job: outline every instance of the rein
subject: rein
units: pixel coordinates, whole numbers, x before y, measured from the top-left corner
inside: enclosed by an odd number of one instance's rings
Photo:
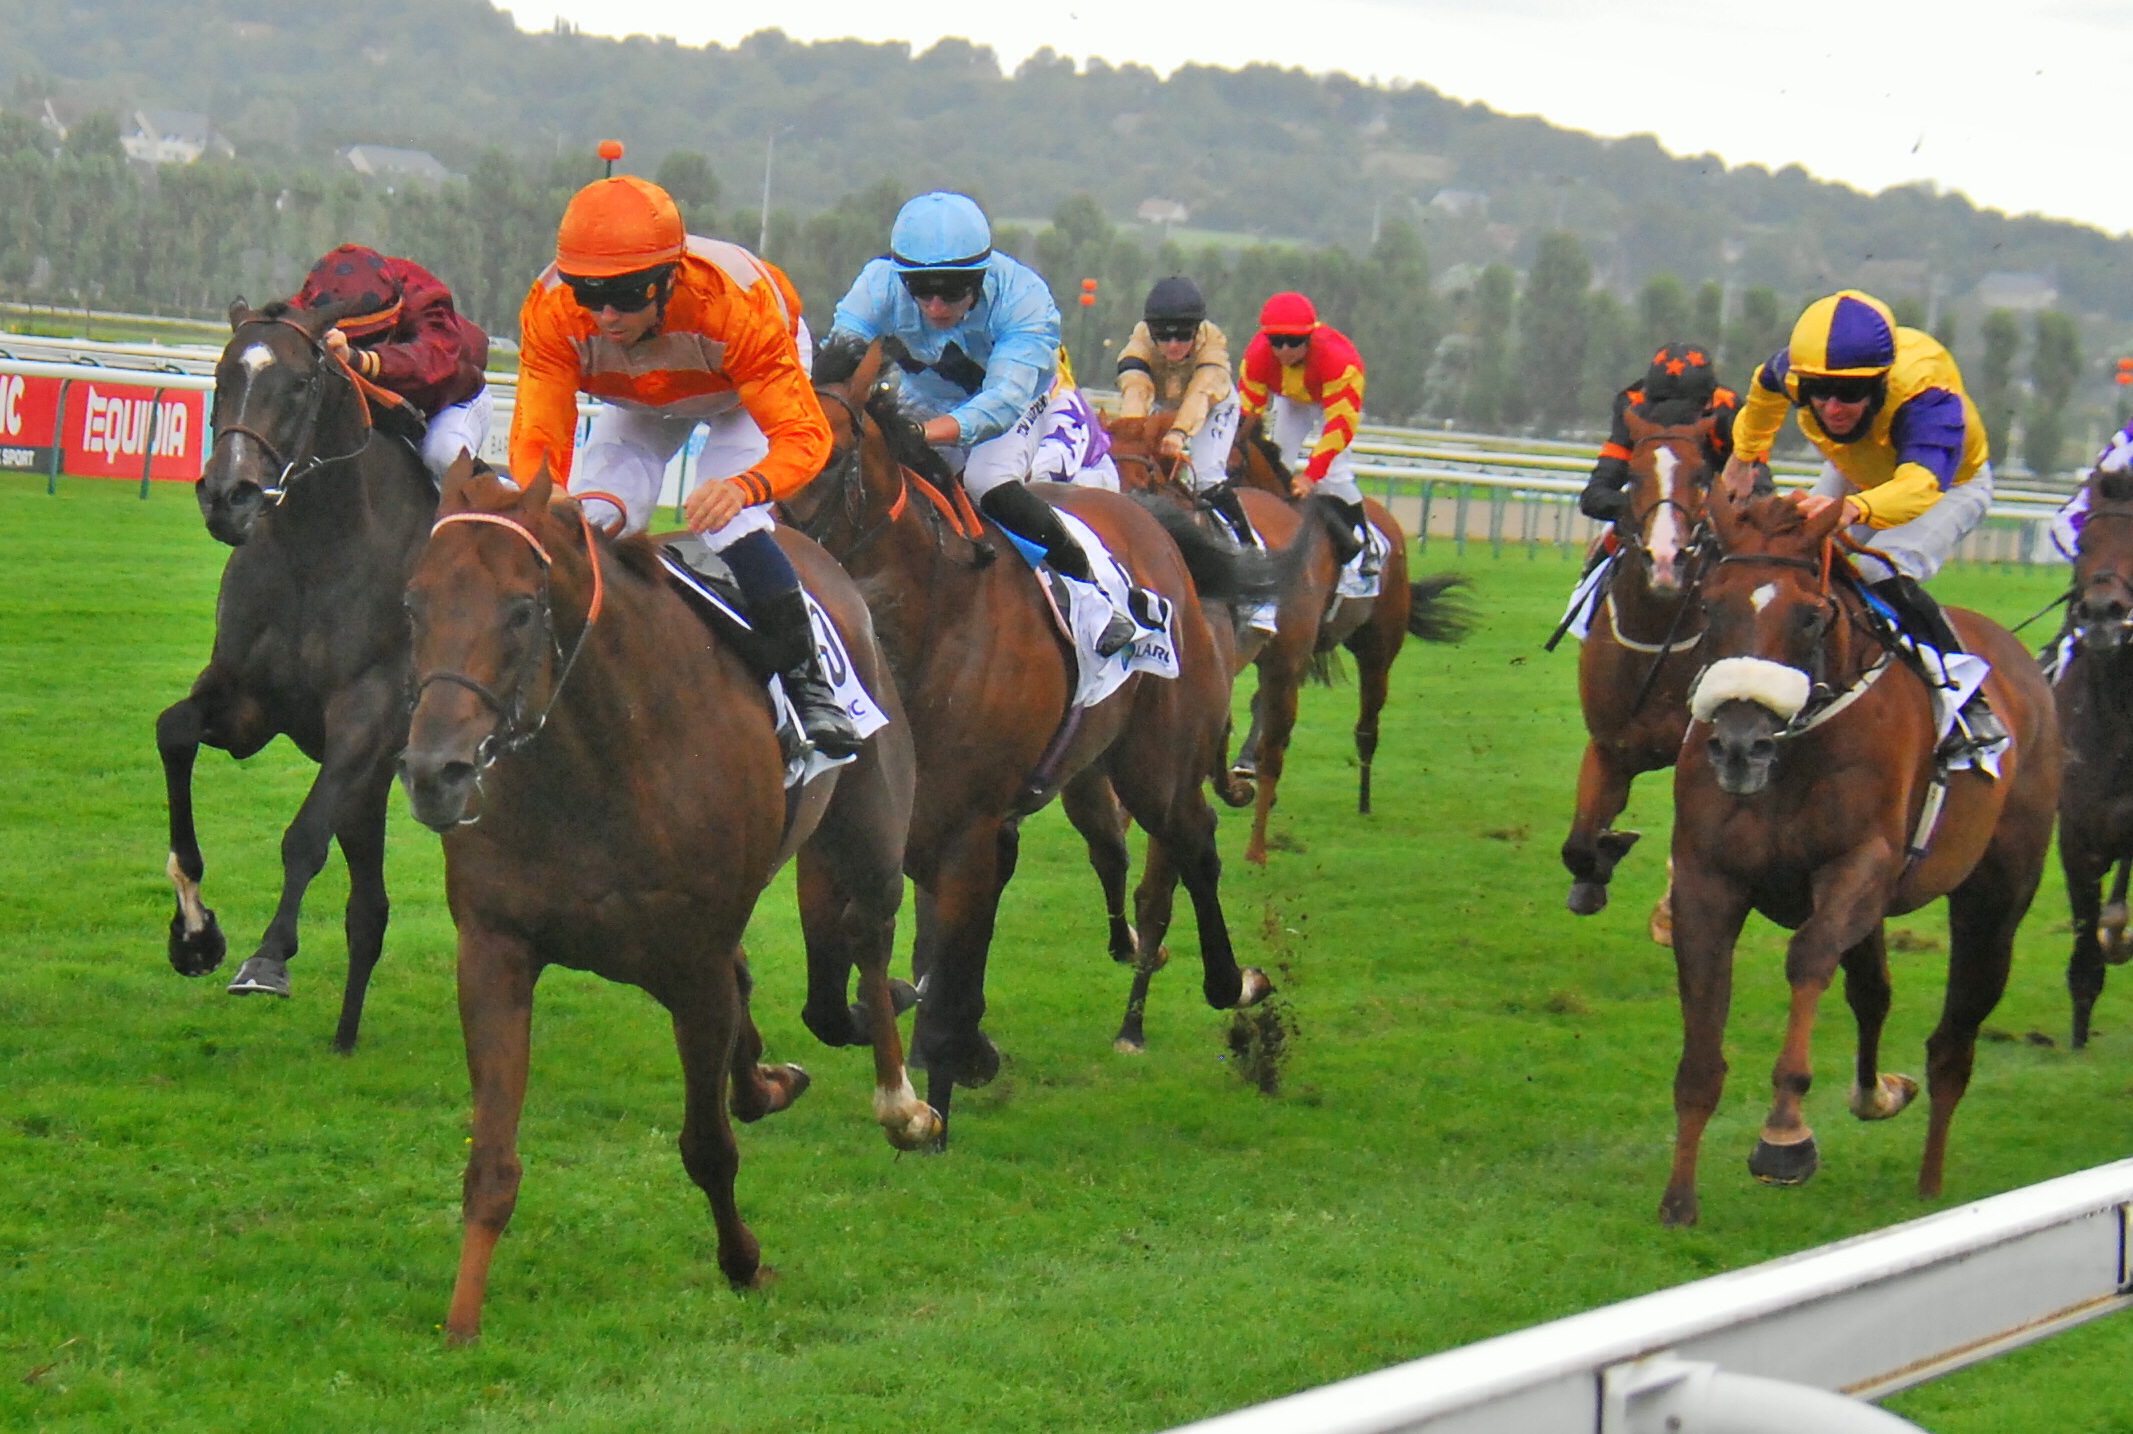
[[[305,379],[306,401],[298,429],[298,448],[308,452],[303,462],[287,457],[269,437],[244,421],[251,388],[250,370],[238,399],[236,416],[227,422],[216,420],[211,447],[227,436],[234,433],[252,439],[282,468],[273,484],[262,488],[263,494],[279,506],[295,481],[325,466],[353,459],[366,451],[376,434],[370,405],[375,401],[390,407],[405,407],[407,401],[362,377],[325,347],[305,326],[283,315],[248,318],[239,328],[261,324],[279,324],[300,333],[318,361]],[[323,406],[328,365],[348,381],[356,397],[364,433],[362,443],[345,453],[321,457],[316,450],[318,420]]]
[[[844,409],[852,423],[854,442],[825,474],[835,473],[844,520],[858,534],[851,545],[835,556],[845,565],[902,518],[914,489],[928,501],[918,509],[925,517],[937,552],[942,549],[946,531],[952,531],[972,547],[971,557],[955,560],[969,568],[985,567],[990,560],[990,547],[984,542],[982,521],[958,488],[952,498],[907,465],[897,462],[898,493],[881,517],[871,524],[861,526],[868,505],[860,450],[867,423],[864,410],[837,387],[816,387],[817,398],[828,398]],[[807,521],[792,524],[808,537],[822,543],[834,510],[827,506]]]
[[[532,742],[544,728],[604,607],[604,580],[591,525],[581,506],[577,511],[593,576],[593,592],[583,624],[567,655],[557,634],[550,585],[553,556],[535,533],[519,520],[497,513],[478,511],[453,512],[435,520],[431,536],[452,524],[482,524],[506,529],[525,541],[540,564],[539,609],[548,644],[560,664],[545,705],[529,725],[523,719],[524,690],[541,653],[540,644],[530,645],[510,685],[508,697],[471,676],[452,670],[433,671],[420,677],[410,700],[411,709],[432,684],[443,682],[470,691],[498,714],[502,724],[483,738],[476,750],[476,782],[501,757],[519,751]],[[478,813],[462,825],[478,820]]]

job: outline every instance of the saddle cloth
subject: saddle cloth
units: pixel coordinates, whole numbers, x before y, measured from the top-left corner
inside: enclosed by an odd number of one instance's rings
[[[660,542],[658,555],[676,586],[722,638],[758,670],[767,666],[753,648],[753,629],[742,611],[740,590],[725,562],[697,538],[679,537]],[[889,719],[864,687],[839,631],[812,592],[804,594],[824,675],[862,739],[885,727]],[[856,758],[829,759],[806,743],[797,712],[777,675],[772,674],[766,683],[778,724],[778,734],[785,757],[785,786],[789,789]]]
[[[1389,552],[1389,543],[1374,523],[1367,521],[1361,526],[1365,546],[1342,569],[1336,584],[1336,597],[1343,599],[1376,597],[1381,589],[1381,576],[1385,558]],[[1364,576],[1363,567],[1366,556],[1372,560],[1370,575]]]
[[[1597,595],[1602,591],[1616,559],[1616,555],[1610,554],[1592,567],[1574,588],[1564,616],[1570,620],[1566,631],[1582,643],[1588,637],[1591,620],[1597,607]]]
[[[1084,552],[1099,584],[1094,587],[1054,572],[1042,562],[1042,552],[1007,534],[1052,593],[1054,607],[1077,658],[1077,681],[1072,706],[1089,707],[1111,696],[1135,671],[1175,679],[1179,673],[1174,636],[1174,612],[1171,602],[1155,594],[1159,609],[1152,624],[1128,602],[1135,587],[1129,574],[1087,524],[1063,508],[1058,516]],[[1129,613],[1140,630],[1135,639],[1108,658],[1097,655],[1096,646],[1115,612]]]

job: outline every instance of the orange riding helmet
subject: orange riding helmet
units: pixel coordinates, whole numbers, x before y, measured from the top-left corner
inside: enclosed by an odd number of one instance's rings
[[[577,278],[609,278],[638,273],[681,260],[687,236],[678,208],[664,188],[640,178],[626,175],[601,179],[582,188],[570,201],[558,230],[556,261],[559,272]]]

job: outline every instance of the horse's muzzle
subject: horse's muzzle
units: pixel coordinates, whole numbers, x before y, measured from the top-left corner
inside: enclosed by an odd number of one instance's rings
[[[212,484],[210,479],[204,478],[196,484],[196,498],[209,533],[217,540],[232,547],[241,546],[250,536],[260,517],[270,505],[261,487],[250,480],[224,485]]]
[[[408,749],[397,760],[396,769],[416,819],[434,831],[443,833],[464,822],[478,785],[479,767],[475,762],[451,754]]]
[[[2072,616],[2079,646],[2092,651],[2112,651],[2124,647],[2133,637],[2133,616],[2122,601],[2114,598],[2098,602],[2084,600],[2074,605]]]
[[[1723,702],[1710,717],[1711,735],[1707,740],[1706,751],[1720,789],[1732,796],[1753,796],[1767,787],[1778,752],[1778,735],[1785,724],[1774,712],[1755,702],[1740,699]]]

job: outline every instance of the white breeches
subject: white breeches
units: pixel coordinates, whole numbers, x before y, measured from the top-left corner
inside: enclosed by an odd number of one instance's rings
[[[485,384],[465,402],[446,407],[429,419],[421,448],[422,461],[431,473],[441,481],[445,472],[463,451],[477,458],[481,455],[491,426],[492,414],[491,396]]]
[[[1854,525],[1850,534],[1858,541],[1887,555],[1897,571],[1922,583],[1935,575],[1960,543],[1985,517],[1995,491],[1991,465],[1985,464],[1966,482],[1952,487],[1919,517],[1898,526],[1877,530],[1866,524]],[[1836,499],[1858,491],[1833,464],[1824,463],[1811,492]],[[1891,576],[1888,565],[1867,555],[1855,555],[1854,562],[1866,582],[1879,582]]]
[[[1300,475],[1309,462],[1313,445],[1323,427],[1324,415],[1323,405],[1298,402],[1277,394],[1271,402],[1269,437],[1277,445],[1292,473]],[[1363,496],[1354,476],[1351,452],[1344,450],[1332,460],[1326,475],[1316,485],[1316,491],[1352,504],[1362,503]]]
[[[1047,405],[1044,399],[1033,403],[1009,430],[995,437],[979,443],[966,450],[949,445],[937,448],[952,470],[959,471],[967,493],[974,500],[981,500],[985,494],[1007,482],[1027,482],[1031,478],[1040,426]]]
[[[1233,393],[1209,409],[1199,431],[1188,438],[1187,453],[1194,489],[1204,491],[1226,481],[1227,467],[1241,413],[1239,398]]]

